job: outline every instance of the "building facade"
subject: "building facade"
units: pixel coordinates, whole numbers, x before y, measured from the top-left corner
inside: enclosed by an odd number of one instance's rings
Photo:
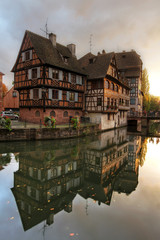
[[[127,125],[127,112],[129,109],[129,92],[130,88],[127,86],[126,82],[122,82],[118,75],[118,71],[115,57],[115,53],[107,53],[103,50],[101,55],[99,52],[97,56],[90,53],[87,54],[79,60],[80,64],[85,70],[88,75],[87,78],[86,90],[85,99],[85,107],[86,115],[90,118],[92,122],[100,124],[101,129],[106,129],[123,126]]]
[[[141,90],[142,76],[142,61],[140,57],[141,56],[137,54],[136,51],[132,50],[133,51],[127,52],[124,51],[120,53],[116,53],[116,60],[118,68],[118,71],[121,77],[128,80],[128,84],[131,89],[130,94],[130,115],[135,115],[140,116],[142,115],[143,107],[143,94]]]
[[[1,72],[0,73],[0,113],[2,110],[2,102],[3,104],[2,97],[2,78],[4,74]]]
[[[18,91],[14,90],[14,85],[6,94],[3,99],[3,109],[7,111],[9,110],[13,110],[15,112],[19,112],[19,95]]]
[[[50,116],[55,118],[57,123],[64,123],[68,122],[70,116],[82,116],[86,75],[79,65],[75,53],[75,44],[70,44],[66,47],[56,42],[56,35],[51,33],[48,39],[26,30],[22,43],[16,62],[12,70],[14,73],[14,89],[19,92],[20,118],[25,121],[36,122],[44,121],[44,116]]]

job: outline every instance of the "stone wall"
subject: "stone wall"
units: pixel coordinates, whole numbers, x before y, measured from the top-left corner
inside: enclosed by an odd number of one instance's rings
[[[99,131],[99,125],[91,125],[93,126],[88,126],[82,127],[77,130],[73,128],[53,128],[55,129],[47,128],[37,129],[33,128],[29,129],[14,129],[10,132],[6,129],[0,129],[0,142],[7,141],[20,141],[39,140],[59,139],[78,137],[93,134],[97,134]]]

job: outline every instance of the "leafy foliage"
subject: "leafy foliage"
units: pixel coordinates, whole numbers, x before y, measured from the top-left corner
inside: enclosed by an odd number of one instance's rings
[[[80,123],[78,118],[72,118],[71,121],[73,128],[78,129],[80,127]]]
[[[51,117],[45,117],[44,122],[44,126],[50,128],[55,128],[56,120],[55,118]]]
[[[5,128],[9,130],[9,131],[13,130],[11,128],[11,119],[7,117],[3,118],[4,117],[0,117],[0,126],[1,128]]]
[[[142,84],[141,89],[144,95],[143,102],[143,110],[148,111],[149,111],[150,107],[150,96],[149,92],[150,88],[149,79],[148,73],[146,67],[142,72]]]

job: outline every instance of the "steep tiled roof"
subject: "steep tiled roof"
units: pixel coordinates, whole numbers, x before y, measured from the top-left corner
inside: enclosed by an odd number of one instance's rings
[[[114,54],[112,51],[111,53],[107,53],[106,55],[106,53],[98,55],[99,56],[94,56],[93,58],[93,62],[91,63],[88,62],[88,66],[85,67],[84,70],[85,68],[87,75],[88,73],[88,79],[92,79],[103,78],[107,75],[106,74],[107,71],[112,58],[114,55]],[[88,54],[83,57],[90,56],[89,53],[88,53]]]
[[[88,66],[90,59],[92,59],[97,56],[94,55],[90,52],[88,53],[79,59],[78,61],[81,67],[84,68],[87,66]]]
[[[128,52],[123,51],[123,52],[115,54],[116,58],[117,65],[119,70],[121,71],[125,70],[125,77],[139,77],[141,72],[142,62],[141,58],[140,57],[133,49],[132,51]]]
[[[133,51],[127,52],[124,51],[120,53],[116,53],[116,60],[118,68],[119,69],[123,69],[135,67],[140,67],[142,63],[142,61],[140,57],[141,56],[136,53],[136,52],[132,50]]]
[[[68,48],[68,47],[62,45],[58,43],[56,43],[56,47],[53,46],[50,40],[46,38],[29,31],[26,31],[26,35],[27,33],[29,37],[34,48],[36,52],[36,53],[43,63],[46,64],[64,69],[85,75],[85,73],[81,68],[76,57],[72,56],[72,54]],[[67,57],[68,61],[68,63],[65,63],[63,59],[63,57]]]

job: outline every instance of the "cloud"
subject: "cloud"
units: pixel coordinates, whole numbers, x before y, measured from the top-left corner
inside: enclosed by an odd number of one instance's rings
[[[65,45],[72,42],[77,45],[77,54],[79,58],[90,50],[89,43],[90,34],[93,34],[93,52],[96,53],[105,48],[108,52],[134,49],[138,51],[138,53],[143,55],[143,61],[147,64],[149,64],[149,59],[154,59],[158,54],[154,49],[159,48],[160,38],[160,25],[159,27],[160,17],[159,13],[160,5],[160,0],[147,0],[143,1],[135,0],[98,0],[60,0],[36,0],[32,1],[18,0],[6,0],[1,2],[0,13],[0,26],[2,33],[0,36],[0,71],[2,71],[6,74],[5,79],[6,83],[10,84],[10,70],[14,64],[19,50],[24,33],[26,29],[37,33],[45,37],[45,33],[39,29],[45,29],[45,25],[48,18],[48,30],[56,33],[58,42]],[[154,69],[160,77],[159,69]],[[153,52],[149,57],[147,53],[148,51]],[[149,68],[149,65],[145,67]]]

